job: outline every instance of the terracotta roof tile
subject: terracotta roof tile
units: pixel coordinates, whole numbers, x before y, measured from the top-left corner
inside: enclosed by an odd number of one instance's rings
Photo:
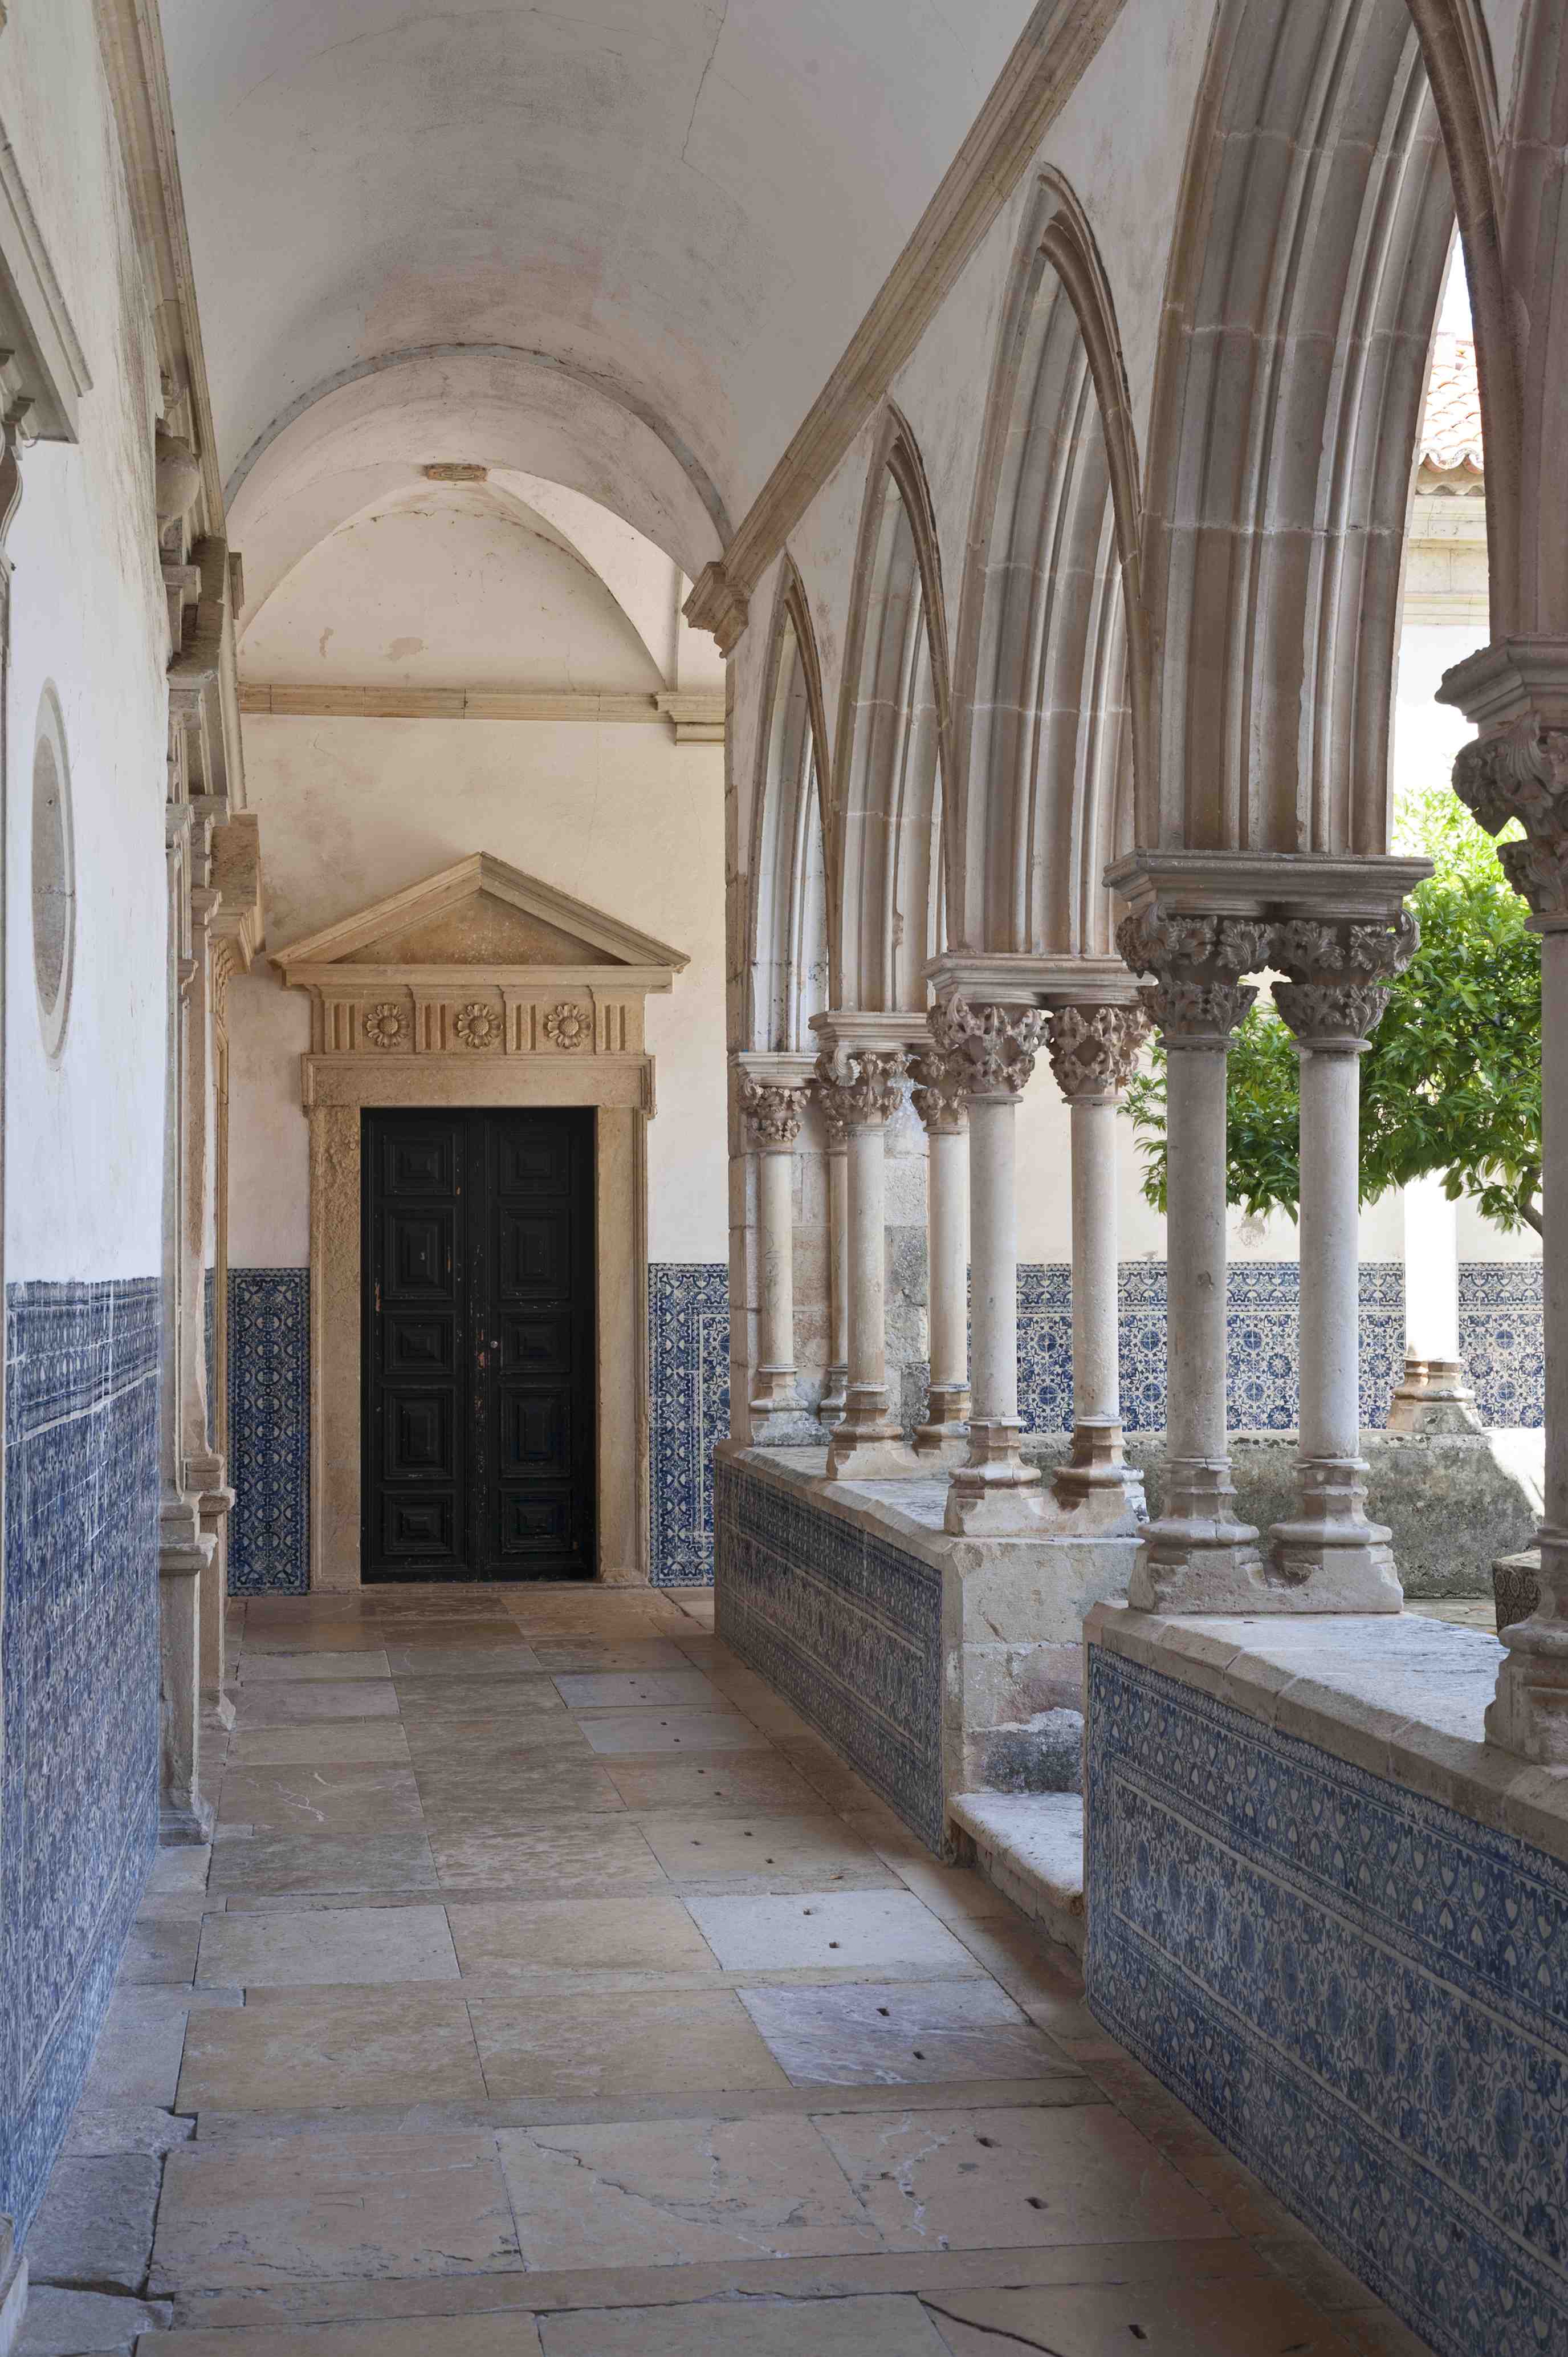
[[[1421,442],[1420,461],[1435,471],[1479,474],[1483,471],[1482,429],[1474,339],[1442,332],[1435,338]]]

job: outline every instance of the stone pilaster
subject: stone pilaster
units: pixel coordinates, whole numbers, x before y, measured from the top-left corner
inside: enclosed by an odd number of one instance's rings
[[[1269,1533],[1271,1593],[1253,1606],[1316,1611],[1398,1611],[1403,1601],[1387,1528],[1369,1522],[1365,1511],[1369,1468],[1360,1454],[1359,1335],[1359,1060],[1388,1006],[1391,980],[1407,964],[1418,941],[1414,918],[1402,909],[1385,923],[1293,918],[1276,927],[1272,961],[1292,978],[1275,985],[1275,1007],[1296,1038],[1300,1072],[1300,1394],[1297,1511]]]
[[[1134,1531],[1145,1518],[1142,1477],[1126,1466],[1119,1391],[1119,1262],[1116,1191],[1116,1121],[1149,1026],[1142,1006],[1088,1001],[1057,1005],[1049,1016],[1047,1040],[1053,1074],[1070,1108],[1072,1215],[1072,1318],[1074,1411],[1072,1449],[1053,1484],[1057,1504],[1085,1527],[1119,1533]]]
[[[827,1470],[829,1480],[867,1480],[910,1473],[918,1467],[890,1409],[886,1380],[885,1217],[885,1150],[886,1124],[900,1103],[908,1065],[906,1053],[839,1045],[818,1058],[816,1091],[829,1119],[840,1122],[847,1133],[848,1379],[844,1410],[830,1438]]]
[[[929,1381],[927,1419],[914,1436],[915,1451],[933,1469],[958,1462],[967,1453],[969,1412],[967,1283],[969,1205],[967,1102],[961,1079],[946,1056],[933,1046],[911,1060],[912,1101],[926,1132],[928,1149]]]
[[[944,1527],[957,1535],[1037,1534],[1044,1508],[1037,1470],[1021,1458],[1017,1392],[1017,1224],[1015,1164],[1017,1103],[1033,1071],[1045,1018],[1034,1006],[968,1002],[955,996],[931,1017],[932,1037],[969,1108],[972,1368],[968,1458],[950,1476]]]
[[[1226,1199],[1227,1058],[1231,1033],[1257,996],[1240,977],[1267,963],[1270,927],[1255,919],[1169,914],[1149,904],[1122,920],[1117,945],[1131,970],[1158,977],[1140,993],[1144,1009],[1161,1034],[1167,1057],[1167,1490],[1160,1521],[1147,1525],[1129,1592],[1133,1606],[1168,1612],[1250,1611],[1263,1587],[1257,1531],[1237,1520],[1226,1429],[1227,1297]]]
[[[1535,1609],[1500,1632],[1508,1649],[1486,1724],[1487,1739],[1505,1749],[1552,1767],[1568,1766],[1568,641],[1529,639],[1499,641],[1444,675],[1441,700],[1458,705],[1483,733],[1459,754],[1454,771],[1454,788],[1487,832],[1496,834],[1512,819],[1522,823],[1523,839],[1499,845],[1499,856],[1511,884],[1531,906],[1530,925],[1542,938],[1542,1248],[1546,1372],[1544,1512],[1538,1540],[1541,1562]]]

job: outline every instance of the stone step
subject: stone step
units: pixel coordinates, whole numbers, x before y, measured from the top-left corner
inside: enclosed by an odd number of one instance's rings
[[[1082,1795],[1069,1792],[1009,1794],[983,1792],[959,1796],[950,1803],[950,1818],[973,1845],[978,1870],[1051,1937],[1081,1957],[1085,1943]]]

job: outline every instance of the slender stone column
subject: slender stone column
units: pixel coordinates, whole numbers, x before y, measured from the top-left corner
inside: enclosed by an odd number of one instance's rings
[[[749,1404],[754,1417],[765,1420],[760,1432],[754,1422],[752,1437],[757,1445],[768,1445],[767,1418],[799,1414],[794,1353],[793,1204],[794,1153],[803,1115],[804,1090],[799,1086],[760,1082],[749,1074],[742,1074],[739,1092],[753,1149],[758,1157],[758,1204],[761,1298],[759,1308],[759,1363],[754,1371]]]
[[[969,1209],[967,1111],[961,1082],[941,1053],[922,1053],[912,1064],[913,1102],[925,1127],[928,1143],[929,1380],[927,1421],[915,1432],[916,1453],[929,1463],[956,1463],[967,1453],[969,1408],[967,1290]]]
[[[1037,1470],[1021,1458],[1017,1389],[1015,1130],[1018,1101],[1032,1073],[1045,1018],[1032,1006],[970,1004],[955,996],[932,1016],[933,1037],[969,1103],[972,1369],[968,1459],[950,1474],[944,1527],[955,1534],[1036,1534],[1044,1510]]]
[[[1071,1003],[1056,1007],[1049,1017],[1048,1043],[1053,1072],[1071,1111],[1073,1421],[1072,1452],[1053,1484],[1058,1505],[1097,1529],[1132,1530],[1145,1517],[1142,1479],[1126,1466],[1119,1391],[1119,1265],[1116,1186],[1116,1124],[1119,1111],[1148,1027],[1144,1009],[1118,1004]]]
[[[1167,1455],[1165,1500],[1160,1520],[1148,1524],[1128,1592],[1131,1606],[1167,1612],[1245,1612],[1255,1609],[1265,1590],[1256,1530],[1236,1519],[1226,1424],[1227,1316],[1226,1180],[1227,1061],[1230,1036],[1257,995],[1238,976],[1266,963],[1270,928],[1251,920],[1170,917],[1146,907],[1122,921],[1117,944],[1130,968],[1160,977],[1140,994],[1144,1008],[1162,1035],[1166,1055],[1167,1240]]]
[[[899,1102],[907,1068],[906,1055],[839,1048],[819,1058],[816,1086],[829,1115],[842,1122],[847,1132],[848,1379],[844,1414],[831,1434],[826,1472],[829,1480],[870,1480],[914,1472],[918,1464],[891,1414],[886,1383],[885,1168],[886,1125]]]
[[[1287,920],[1276,931],[1273,961],[1294,978],[1275,985],[1275,1006],[1296,1038],[1300,1070],[1300,1398],[1297,1513],[1269,1534],[1274,1606],[1315,1611],[1399,1611],[1403,1601],[1387,1528],[1369,1522],[1365,1511],[1369,1469],[1360,1453],[1359,1318],[1359,1061],[1389,1003],[1388,978],[1407,963],[1418,940],[1414,919],[1405,911],[1391,924]]]
[[[1532,930],[1542,935],[1542,1247],[1546,1374],[1544,1516],[1537,1537],[1541,1558],[1536,1609],[1501,1632],[1507,1652],[1485,1724],[1488,1741],[1529,1760],[1557,1768],[1568,1766],[1568,641],[1503,640],[1445,674],[1441,699],[1458,705],[1486,732],[1460,753],[1454,770],[1454,788],[1485,829],[1496,835],[1512,818],[1522,821],[1526,838],[1498,846],[1510,884],[1530,903]]]
[[[1402,1379],[1395,1391],[1386,1424],[1391,1433],[1424,1436],[1479,1432],[1483,1427],[1466,1376],[1459,1345],[1457,1204],[1447,1198],[1442,1175],[1434,1171],[1412,1181],[1403,1189],[1405,1291],[1405,1357]]]
[[[842,1417],[845,1407],[848,1379],[848,1144],[846,1128],[819,1090],[819,1105],[825,1129],[829,1219],[828,1256],[830,1361],[818,1414],[822,1424],[832,1425]]]

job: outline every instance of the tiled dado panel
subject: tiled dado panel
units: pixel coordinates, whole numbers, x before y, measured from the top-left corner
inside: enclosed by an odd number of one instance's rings
[[[728,1433],[729,1402],[728,1271],[723,1264],[653,1264],[649,1269],[651,1577],[658,1585],[712,1583],[714,1576],[714,1444]]]
[[[84,2079],[123,1946],[156,1844],[158,1813],[159,1606],[157,1569],[159,1292],[152,1277],[91,1284],[30,1283],[6,1288],[5,1575],[4,1610],[4,1779],[0,1804],[0,2209],[27,2226]]]
[[[1292,1430],[1297,1423],[1299,1269],[1295,1263],[1233,1264],[1228,1273],[1228,1423],[1237,1430]],[[1019,1269],[1020,1407],[1027,1429],[1062,1432],[1071,1428],[1071,1272],[1066,1265],[1030,1265]],[[1121,1387],[1123,1416],[1130,1430],[1162,1430],[1165,1425],[1166,1274],[1164,1263],[1125,1263],[1120,1272]],[[1382,1426],[1403,1365],[1403,1275],[1399,1264],[1368,1264],[1361,1266],[1359,1289],[1361,1422],[1368,1426]]]
[[[231,1268],[228,1287],[229,1479],[236,1498],[229,1526],[229,1586],[231,1594],[305,1593],[309,1587],[309,1273],[304,1269]]]
[[[1568,2335],[1568,1872],[1545,1856],[1096,1646],[1090,1649],[1088,1751],[1088,1993],[1091,2008],[1340,2258],[1444,2357],[1566,2357]]]
[[[714,1471],[717,1525],[717,1632],[809,1717],[925,1842],[939,1849],[944,1831],[941,1757],[941,1577],[935,1569],[814,1503],[797,1490],[722,1459]]]
[[[1460,1264],[1460,1349],[1484,1423],[1489,1426],[1541,1426],[1544,1420],[1542,1271],[1540,1262],[1517,1264]]]
[[[230,1479],[237,1498],[230,1527],[230,1588],[234,1595],[305,1591],[308,1588],[309,1340],[307,1270],[235,1268],[229,1279]],[[713,1578],[713,1446],[728,1426],[728,1282],[723,1264],[655,1264],[649,1272],[652,1577],[659,1584],[703,1584]]]

